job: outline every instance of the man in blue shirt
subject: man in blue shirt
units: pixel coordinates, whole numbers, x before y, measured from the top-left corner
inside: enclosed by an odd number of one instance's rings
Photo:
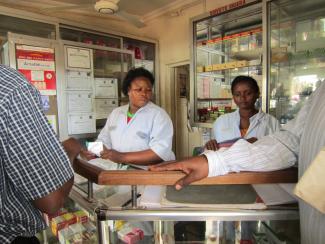
[[[7,67],[0,65],[0,192],[1,196],[0,201],[0,243],[34,243],[31,238],[34,234],[47,227],[42,217],[42,212],[47,213],[54,213],[61,207],[73,184],[73,171],[70,164],[69,159],[42,111],[40,93],[23,76],[16,71]]]

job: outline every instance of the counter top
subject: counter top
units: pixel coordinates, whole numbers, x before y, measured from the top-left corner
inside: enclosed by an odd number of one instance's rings
[[[185,174],[179,171],[154,172],[141,170],[104,170],[100,168],[83,161],[76,159],[73,164],[75,172],[95,183],[101,185],[173,185],[181,178],[185,176]],[[205,185],[228,184],[256,184],[279,183],[296,183],[298,178],[298,171],[296,167],[287,169],[269,172],[247,172],[231,173],[226,175],[214,177],[206,178],[191,184],[197,185]]]

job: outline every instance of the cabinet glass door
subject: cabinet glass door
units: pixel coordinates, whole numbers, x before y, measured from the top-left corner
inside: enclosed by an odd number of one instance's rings
[[[270,73],[268,74],[269,88],[268,94],[269,98],[268,102],[269,112],[277,118],[284,124],[289,120],[294,118],[299,110],[311,94],[320,84],[325,78],[325,4],[324,0],[300,1],[276,0],[268,3],[268,11],[270,19],[268,26],[270,39],[268,48],[269,52],[269,67]]]
[[[262,53],[262,5],[259,3],[249,5],[239,9],[234,10],[228,13],[210,17],[194,22],[194,116],[194,122],[213,123],[218,116],[236,109],[235,105],[232,101],[231,87],[231,83],[234,78],[239,75],[246,75],[253,76],[261,87],[262,77],[261,57]]]
[[[116,51],[111,51],[95,49],[93,50],[94,66],[95,94],[96,118],[96,130],[99,131],[105,125],[108,114],[115,108],[128,102],[128,99],[122,94],[121,89],[122,85],[122,81],[125,76],[126,72],[133,66],[133,58],[132,54],[124,53]]]

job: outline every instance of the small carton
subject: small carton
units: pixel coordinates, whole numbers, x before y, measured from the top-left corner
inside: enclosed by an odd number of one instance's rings
[[[236,66],[237,67],[244,67],[248,66],[249,62],[246,60],[240,60],[242,61],[237,61]]]
[[[45,214],[44,212],[43,216],[45,221],[48,226],[50,225],[53,218],[60,216],[67,213],[68,211],[64,208],[62,208],[59,210],[54,214]]]
[[[204,66],[197,66],[197,72],[200,73],[204,72]]]
[[[88,222],[88,218],[89,218],[87,213],[85,211],[81,210],[80,210],[78,211],[77,211],[73,213],[76,217],[77,219],[77,223],[84,223]]]
[[[68,226],[73,224],[76,223],[77,219],[76,216],[70,213],[66,213],[66,214],[53,218],[51,224],[52,233],[56,236],[58,236],[58,231],[60,231],[60,230],[68,227]]]
[[[222,64],[215,64],[211,65],[213,66],[213,71],[216,71],[221,70]]]
[[[205,66],[205,71],[208,72],[209,72],[213,70],[213,66],[212,65],[209,65]]]

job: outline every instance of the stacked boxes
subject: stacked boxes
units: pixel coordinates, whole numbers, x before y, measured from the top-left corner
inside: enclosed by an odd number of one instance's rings
[[[67,228],[63,229],[58,232],[58,236],[60,243],[61,244],[83,243],[95,243],[96,241],[96,227],[91,223],[88,222],[83,224],[79,223],[78,223],[71,225]]]
[[[58,236],[58,231],[60,231],[62,229],[66,228],[70,225],[77,223],[77,218],[74,214],[70,213],[67,213],[60,216],[58,216],[52,219],[51,223],[51,227],[52,233],[56,236]]]
[[[245,67],[249,66],[249,61],[245,60],[241,60],[239,61],[234,61],[225,63],[217,64],[216,64],[205,66],[205,71],[217,71],[229,69]]]
[[[89,217],[87,212],[80,210],[73,212],[68,212],[64,209],[61,209],[56,215],[48,216],[45,218],[51,227],[52,233],[57,236],[61,244],[83,243],[87,243],[91,240],[94,240],[90,242],[93,244],[96,238],[95,232],[96,234],[96,228],[93,224],[89,222]]]

